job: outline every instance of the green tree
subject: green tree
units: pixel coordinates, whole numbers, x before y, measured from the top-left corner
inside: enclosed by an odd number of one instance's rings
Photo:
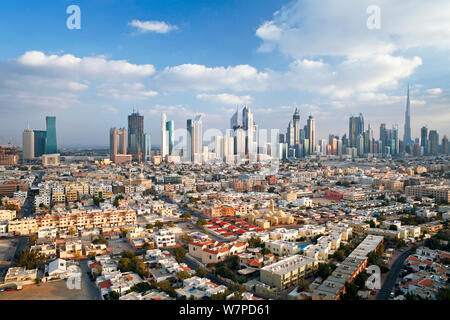
[[[180,271],[176,273],[176,276],[179,281],[182,281],[191,277],[190,273],[187,271],[183,271],[185,270],[181,271]]]
[[[176,247],[174,250],[175,258],[178,263],[181,263],[183,260],[186,254],[186,250],[182,247]]]
[[[15,256],[15,265],[19,267],[24,267],[29,270],[38,268],[44,264],[47,258],[43,255],[37,250],[25,249],[26,250],[22,250],[16,255]]]
[[[163,228],[164,225],[163,222],[162,222],[158,220],[157,220],[154,225],[155,225],[155,227],[159,229]]]
[[[332,271],[329,264],[324,263],[320,263],[318,267],[318,274],[322,279],[326,279],[330,274],[331,276]]]
[[[207,222],[205,219],[199,219],[196,223],[197,226],[201,228],[208,223]]]
[[[206,277],[207,273],[205,269],[203,267],[199,267],[196,271],[196,276],[201,277],[201,278]]]

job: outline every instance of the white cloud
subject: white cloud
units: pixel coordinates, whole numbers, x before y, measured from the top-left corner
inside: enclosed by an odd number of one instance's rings
[[[28,51],[16,60],[21,65],[37,72],[42,75],[65,76],[86,78],[93,79],[101,79],[111,81],[121,81],[125,78],[130,79],[141,79],[149,76],[155,73],[155,69],[153,65],[149,64],[140,65],[132,64],[124,60],[108,60],[103,56],[78,58],[70,54],[60,55],[47,55],[40,51]]]
[[[243,91],[250,90],[261,91],[267,88],[268,74],[265,72],[261,72],[249,65],[242,65],[223,67],[207,67],[203,65],[193,64],[185,64],[171,67],[167,67],[156,75],[155,79],[159,85],[169,90],[182,91],[192,89],[202,91],[211,91],[226,90]]]
[[[163,21],[146,21],[134,20],[127,24],[133,27],[134,27],[141,33],[147,33],[151,32],[163,34],[168,33],[171,31],[176,30],[179,28],[175,25],[171,25]]]
[[[305,59],[301,60],[295,60],[289,67],[289,71],[285,73],[270,72],[271,82],[275,88],[293,88],[304,91],[308,91],[326,95],[330,95],[335,98],[347,98],[359,93],[372,93],[378,90],[395,88],[400,80],[411,75],[417,67],[422,64],[422,60],[418,57],[414,57],[409,59],[387,55],[375,55],[371,56],[363,57],[349,59],[337,64],[332,65],[321,61],[313,61]]]
[[[439,95],[443,92],[441,88],[434,88],[426,90],[426,92],[432,95]]]
[[[141,83],[134,82],[136,83],[107,84],[99,85],[98,95],[102,97],[111,98],[125,101],[129,101],[147,99],[154,96],[158,95],[158,92],[151,90],[149,90]]]
[[[263,40],[261,50],[277,49],[282,53],[297,59],[308,57],[329,55],[333,56],[356,57],[378,54],[392,54],[397,51],[412,48],[429,46],[443,48],[450,48],[450,2],[446,0],[425,1],[421,0],[398,1],[390,0],[380,0],[375,3],[380,8],[381,16],[381,30],[369,30],[365,24],[369,16],[365,11],[369,6],[374,4],[373,0],[348,0],[343,2],[339,0],[326,0],[322,1],[308,0],[295,0],[284,6],[275,13],[272,20],[263,22],[257,30],[256,35]]]
[[[248,105],[252,103],[253,101],[253,97],[249,96],[250,95],[241,96],[225,93],[222,93],[218,94],[197,94],[196,97],[198,99],[220,104],[237,105]]]

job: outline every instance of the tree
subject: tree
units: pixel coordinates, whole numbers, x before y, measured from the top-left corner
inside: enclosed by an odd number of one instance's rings
[[[130,288],[130,291],[138,292],[140,293],[144,293],[152,289],[152,286],[147,282],[141,282],[137,284]]]
[[[179,216],[184,219],[189,219],[191,218],[191,214],[189,212],[185,211],[182,215]]]
[[[182,247],[176,247],[174,250],[175,258],[178,263],[181,263],[183,260],[186,254],[186,250]]]
[[[174,222],[173,221],[169,221],[167,225],[169,227],[173,227],[174,226]]]
[[[199,219],[196,223],[197,226],[201,228],[208,223],[207,222],[205,219]]]
[[[334,260],[335,259],[340,262],[344,261],[345,257],[345,253],[344,250],[341,249],[337,250],[336,250],[332,256]]]
[[[203,267],[199,267],[196,271],[196,276],[201,277],[201,278],[206,277],[207,273],[205,269]]]
[[[190,273],[188,271],[182,270],[184,271],[180,271],[176,273],[176,276],[179,281],[182,281],[191,277]]]
[[[99,236],[91,242],[94,244],[105,244],[107,247],[109,244],[108,240],[103,236],[101,235]]]
[[[167,292],[173,291],[173,288],[171,284],[168,280],[164,280],[157,283],[157,287],[162,291]]]
[[[111,300],[119,300],[120,296],[120,294],[119,293],[115,291],[111,291],[108,295],[108,299]]]
[[[153,224],[149,223],[146,224],[146,229],[152,229],[153,228]]]
[[[184,234],[181,236],[181,240],[186,243],[188,243],[192,242],[194,238],[190,235],[186,234]]]
[[[320,263],[318,267],[318,274],[322,279],[326,279],[332,272],[329,264],[321,263]]]
[[[163,228],[164,225],[163,222],[162,222],[158,220],[157,220],[154,225],[155,225],[155,227],[159,229]]]
[[[450,289],[448,288],[440,288],[437,295],[438,300],[450,300]]]
[[[45,255],[43,255],[37,250],[25,249],[27,250],[21,250],[15,257],[15,265],[19,267],[24,267],[29,270],[38,268],[41,266],[45,263],[46,259]]]
[[[123,195],[120,195],[116,196],[113,202],[113,205],[116,207],[120,206],[119,205],[119,200],[125,199],[124,198],[124,196]]]
[[[302,291],[309,290],[310,283],[306,279],[302,278],[298,281],[298,287],[299,285],[298,289],[300,289],[297,291]]]

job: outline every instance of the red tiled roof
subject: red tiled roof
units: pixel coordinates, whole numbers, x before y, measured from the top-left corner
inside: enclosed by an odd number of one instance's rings
[[[100,282],[99,285],[100,288],[109,288],[113,285],[112,284],[110,280],[105,280],[107,281]]]

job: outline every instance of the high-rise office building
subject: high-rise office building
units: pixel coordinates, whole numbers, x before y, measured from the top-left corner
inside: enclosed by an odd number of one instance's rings
[[[230,120],[230,128],[234,130],[238,128],[239,126],[238,111],[238,107],[236,111],[233,115]]]
[[[407,96],[406,108],[405,117],[404,132],[404,136],[403,141],[405,145],[407,145],[411,144],[411,136],[410,117],[410,100],[409,85],[408,83]]]
[[[56,117],[54,116],[47,116],[46,119],[46,137],[45,150],[45,154],[56,154],[57,152],[57,147],[56,126]]]
[[[424,126],[424,127],[421,128],[421,136],[420,145],[423,149],[424,154],[428,154],[428,128]]]
[[[167,139],[168,147],[168,155],[174,155],[174,121],[172,120],[170,120],[166,122]]]
[[[429,144],[429,154],[433,155],[437,155],[438,153],[439,136],[436,130],[430,130],[429,135],[429,140],[428,138]]]
[[[203,142],[202,137],[203,139],[202,124],[202,115],[198,115],[191,119],[187,119],[187,154],[190,161],[194,161],[194,155],[202,153]]]
[[[288,145],[288,147],[294,147],[295,145],[295,132],[294,128],[293,121],[291,120],[288,125],[286,136],[286,141]]]
[[[307,133],[307,137],[309,140],[309,149],[308,153],[312,155],[315,151],[316,146],[315,145],[315,120],[311,114],[308,118],[307,123],[307,129],[308,127]]]
[[[445,135],[442,140],[442,152],[444,155],[448,155],[449,153],[449,141],[446,135]]]
[[[293,117],[294,135],[294,144],[297,145],[301,143],[300,136],[300,116],[298,108],[296,108]]]
[[[363,134],[364,130],[364,119],[361,113],[360,113],[358,117],[353,117],[353,116],[349,118],[349,146],[352,147],[356,147],[357,145],[357,138],[359,134]]]
[[[110,158],[112,162],[119,163],[127,162],[132,160],[132,155],[127,155],[127,129],[125,128],[118,129],[114,128],[110,128]]]
[[[43,155],[45,153],[46,135],[47,132],[44,130],[34,130],[34,155],[35,157],[39,157]]]
[[[166,128],[166,124],[167,120],[166,115],[165,113],[162,113],[161,118],[161,156],[164,158],[167,154],[168,156],[168,134]]]
[[[149,133],[144,133],[144,137],[143,142],[144,146],[143,147],[143,155],[144,161],[151,161],[151,134]]]
[[[34,134],[33,130],[30,130],[29,127],[23,132],[23,152],[22,156],[23,160],[30,160],[34,158],[35,151],[34,150]]]
[[[133,159],[138,160],[142,160],[143,141],[144,127],[144,116],[138,113],[133,111],[133,113],[128,116],[128,152],[132,155]]]
[[[257,131],[257,125],[254,124],[253,118],[253,114],[250,108],[246,106],[245,106],[242,111],[242,119],[243,123],[242,127],[246,132],[246,140],[245,153],[248,157],[249,156],[256,153],[258,129]]]

